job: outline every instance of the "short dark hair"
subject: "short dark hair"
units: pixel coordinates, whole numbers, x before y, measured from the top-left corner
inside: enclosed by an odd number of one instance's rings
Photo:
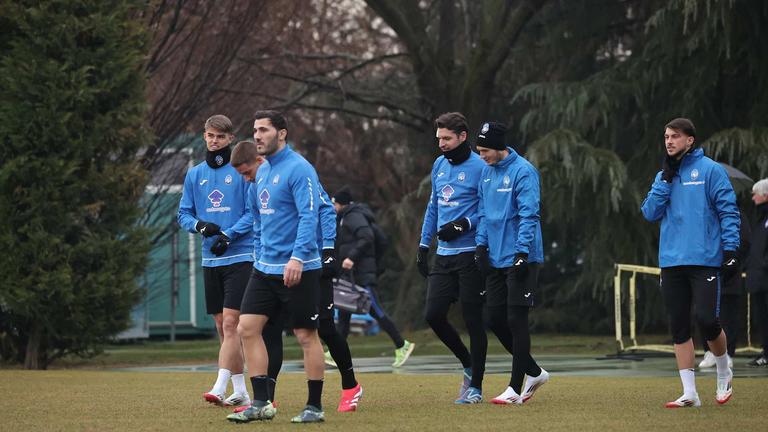
[[[686,118],[675,118],[665,125],[665,130],[667,128],[681,132],[687,135],[696,138],[696,133],[695,126],[691,120]]]
[[[459,112],[448,112],[442,114],[436,118],[434,122],[435,128],[443,128],[451,130],[458,136],[461,132],[469,132],[467,120],[464,115]]]
[[[232,134],[234,129],[233,124],[227,116],[223,115],[214,115],[206,120],[204,127],[204,129],[214,129],[228,134]]]
[[[233,149],[230,156],[230,164],[236,168],[242,165],[252,163],[258,159],[259,155],[256,144],[251,140],[245,140],[237,143]]]
[[[287,123],[286,119],[281,112],[274,110],[257,110],[254,115],[254,120],[266,118],[270,120],[271,124],[278,130],[283,129],[288,130]]]

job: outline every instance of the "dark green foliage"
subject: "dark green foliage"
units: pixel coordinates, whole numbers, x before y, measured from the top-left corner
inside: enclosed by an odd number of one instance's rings
[[[2,311],[0,335],[3,358],[25,362],[27,368],[44,368],[54,359],[68,353],[91,355],[98,345],[127,327],[129,310],[141,299],[135,280],[143,269],[147,248],[145,234],[134,225],[140,212],[136,204],[145,184],[145,173],[134,162],[136,152],[148,143],[148,135],[142,127],[144,111],[144,78],[140,68],[145,48],[143,29],[132,17],[141,1],[19,1],[1,0],[0,9],[2,59],[0,65],[0,250],[4,251],[0,264],[0,307]]]
[[[697,139],[711,158],[732,164],[757,180],[768,175],[768,68],[766,24],[768,20],[768,4],[760,0],[675,0],[639,4],[632,13],[647,16],[642,27],[630,31],[621,50],[615,50],[587,76],[528,85],[517,93],[515,101],[527,109],[520,128],[533,139],[528,154],[542,172],[544,216],[548,223],[547,243],[555,241],[570,251],[549,264],[574,270],[568,278],[555,278],[547,288],[552,307],[577,311],[590,322],[601,322],[611,310],[613,262],[657,265],[658,226],[644,221],[638,209],[661,165],[664,124],[676,117],[690,117],[697,126]],[[656,305],[639,310],[641,324],[664,331],[662,302],[649,283],[644,294]]]

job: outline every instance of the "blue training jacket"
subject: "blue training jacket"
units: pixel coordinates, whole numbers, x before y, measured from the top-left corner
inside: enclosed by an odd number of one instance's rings
[[[318,181],[319,200],[320,204],[318,209],[319,215],[319,223],[317,231],[318,249],[334,249],[336,236],[336,212],[329,196],[320,183]]]
[[[656,175],[655,180],[641,208],[644,217],[651,222],[661,220],[661,230],[659,252],[659,266],[663,268],[676,266],[689,265],[720,267],[722,263],[722,250],[736,251],[739,246],[740,215],[736,203],[736,197],[725,169],[719,164],[704,155],[703,149],[699,148],[683,157],[679,169],[671,184],[661,180],[661,171]]]
[[[255,234],[254,247],[256,255],[255,268],[263,273],[283,275],[285,265],[292,258],[303,262],[303,271],[319,269],[321,265],[318,243],[319,216],[318,209],[320,203],[318,178],[315,170],[309,162],[288,146],[268,158],[259,168],[256,177],[256,184],[252,188],[248,202],[249,207],[254,219],[253,229]]]
[[[187,231],[197,233],[195,227],[198,221],[210,222],[219,225],[223,233],[232,240],[225,254],[218,258],[209,250],[219,236],[204,238],[202,244],[202,266],[207,267],[223,266],[241,262],[250,262],[254,260],[252,244],[254,237],[252,229],[253,219],[246,205],[251,186],[230,164],[214,169],[203,162],[188,170],[185,179],[183,192],[178,211],[177,218],[179,225]]]
[[[438,157],[433,165],[431,176],[431,195],[425,212],[421,235],[420,246],[429,247],[433,237],[439,228],[449,222],[465,218],[469,221],[470,230],[449,242],[438,240],[437,255],[454,255],[465,252],[474,252],[476,246],[475,241],[476,230],[478,222],[478,187],[482,171],[486,165],[476,153],[472,152],[469,158],[460,164],[454,166],[443,156]]]
[[[543,249],[540,219],[540,188],[538,171],[527,160],[520,156],[511,148],[507,147],[509,154],[506,158],[493,165],[487,165],[483,170],[479,186],[479,222],[476,238],[477,244],[488,246],[491,265],[496,268],[512,267],[516,253],[528,253],[528,262],[543,263]]]

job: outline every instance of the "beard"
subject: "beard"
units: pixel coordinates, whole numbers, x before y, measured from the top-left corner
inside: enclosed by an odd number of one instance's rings
[[[262,156],[270,156],[274,154],[277,150],[278,146],[278,138],[276,135],[272,140],[268,141],[264,141],[263,143],[257,145],[257,153]]]

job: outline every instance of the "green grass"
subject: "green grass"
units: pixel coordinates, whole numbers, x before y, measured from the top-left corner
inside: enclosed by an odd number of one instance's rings
[[[212,375],[197,373],[156,373],[56,370],[52,371],[0,371],[0,389],[3,395],[2,416],[5,430],[85,430],[180,431],[321,430],[350,431],[409,430],[428,431],[437,429],[482,431],[486,430],[607,431],[650,431],[675,429],[681,431],[764,431],[764,404],[768,379],[736,379],[734,399],[725,406],[718,406],[714,401],[714,380],[710,377],[698,379],[699,392],[703,400],[703,408],[670,410],[661,407],[665,401],[676,398],[681,387],[677,378],[593,378],[556,376],[528,403],[522,407],[498,406],[486,403],[472,406],[456,406],[452,403],[458,384],[458,376],[434,375],[362,374],[358,376],[365,389],[359,412],[340,414],[335,412],[340,385],[337,374],[327,374],[324,398],[327,422],[323,425],[290,425],[289,420],[305,403],[306,385],[302,374],[285,374],[281,376],[277,392],[279,411],[275,421],[236,426],[224,420],[228,410],[208,405],[202,401],[201,395],[211,384]],[[491,375],[485,381],[486,401],[506,387],[507,376]]]
[[[174,345],[168,342],[152,341],[128,344],[106,346],[104,353],[91,359],[68,358],[53,364],[51,368],[93,368],[131,366],[143,366],[177,364],[192,364],[215,363],[218,355],[218,340],[214,339],[177,341]],[[552,334],[548,335],[532,335],[532,351],[537,354],[591,354],[600,355],[615,352],[614,338],[607,336],[564,335]],[[352,353],[355,358],[386,356],[392,356],[394,347],[390,339],[385,334],[369,337],[350,336],[349,340]],[[434,335],[430,330],[408,333],[406,337],[418,345],[414,355],[452,355],[447,349]],[[285,360],[301,359],[300,349],[292,338],[285,338]],[[490,332],[488,354],[502,354],[507,352]],[[464,340],[468,345],[468,337]]]

